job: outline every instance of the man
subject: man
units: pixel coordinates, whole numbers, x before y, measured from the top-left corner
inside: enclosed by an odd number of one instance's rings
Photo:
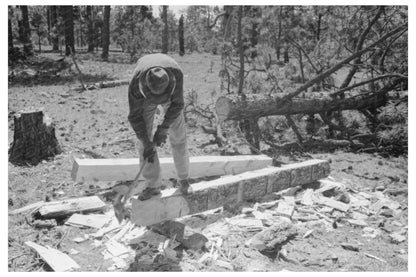
[[[186,134],[186,129],[183,111],[184,107],[183,86],[183,74],[181,69],[175,60],[168,56],[163,54],[151,54],[140,58],[138,62],[128,89],[129,109],[128,119],[139,140],[140,163],[146,162],[143,171],[143,176],[148,184],[139,196],[139,200],[145,200],[160,193],[160,178],[161,172],[159,160],[156,150],[156,146],[160,146],[164,144],[168,135],[171,146],[174,161],[182,193],[187,194],[189,186],[188,180],[189,174],[189,155],[187,147]],[[165,112],[164,119],[161,125],[158,126],[154,135],[152,137],[154,116],[158,105],[162,105]]]

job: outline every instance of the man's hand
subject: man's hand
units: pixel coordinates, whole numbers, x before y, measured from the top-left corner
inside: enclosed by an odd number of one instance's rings
[[[150,163],[152,163],[154,162],[154,158],[156,154],[156,150],[154,145],[155,144],[149,141],[144,144],[144,149],[143,156],[144,160]]]
[[[153,143],[157,146],[159,147],[165,144],[167,137],[168,132],[168,128],[163,128],[165,127],[158,126],[157,130],[154,135],[153,139]]]

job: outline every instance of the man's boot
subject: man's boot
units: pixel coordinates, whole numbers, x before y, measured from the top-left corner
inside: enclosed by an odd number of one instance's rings
[[[139,200],[143,201],[149,199],[154,196],[159,195],[161,193],[160,188],[158,188],[146,187],[140,194],[138,197]]]
[[[188,179],[183,179],[185,180],[179,180],[179,188],[182,193],[182,194],[187,195],[189,192],[189,187],[190,187]]]

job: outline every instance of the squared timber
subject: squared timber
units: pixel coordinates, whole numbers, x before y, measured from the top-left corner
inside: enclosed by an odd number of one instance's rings
[[[272,165],[272,158],[262,155],[242,155],[238,156],[202,156],[190,157],[190,178],[194,178],[214,176],[233,175],[248,171],[264,168]],[[96,181],[129,181],[134,180],[140,167],[140,163],[139,159],[75,159],[73,165],[71,176],[73,180],[77,182]],[[161,174],[163,179],[177,178],[176,169],[174,163],[173,158],[160,158]]]
[[[323,160],[312,160],[280,167],[269,167],[232,176],[225,176],[216,180],[200,182],[191,185],[192,192],[185,196],[181,194],[179,190],[175,189],[170,189],[162,191],[161,195],[157,196],[145,201],[140,201],[136,199],[132,199],[132,221],[138,225],[149,225],[191,214],[199,213],[209,209],[214,209],[229,204],[240,202],[244,200],[265,196],[270,189],[274,192],[279,191],[283,189],[313,182],[328,176],[330,170],[318,170],[319,167],[329,168],[328,162]],[[312,167],[316,167],[314,173],[316,174],[312,174]]]

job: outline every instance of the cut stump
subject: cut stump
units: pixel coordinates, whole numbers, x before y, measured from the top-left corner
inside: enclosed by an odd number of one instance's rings
[[[48,158],[53,157],[61,152],[59,144],[55,135],[55,127],[51,119],[44,114],[42,110],[36,111],[27,111],[21,112],[14,116],[14,134],[13,143],[10,149],[9,161],[16,165],[36,165],[43,160]]]

